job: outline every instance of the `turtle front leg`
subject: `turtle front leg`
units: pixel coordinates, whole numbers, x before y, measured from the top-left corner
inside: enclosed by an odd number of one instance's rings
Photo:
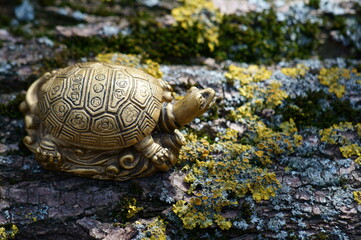
[[[163,147],[157,143],[155,143],[153,137],[150,135],[145,138],[136,144],[134,146],[137,151],[143,154],[146,158],[150,159],[152,163],[156,166],[156,168],[162,171],[166,171],[170,169],[173,165],[171,163],[175,162],[175,157],[169,149]]]
[[[153,134],[154,141],[164,147],[170,150],[174,157],[170,163],[173,167],[177,162],[178,158],[181,147],[186,144],[186,142],[184,136],[176,129],[174,132],[170,133],[157,133]]]

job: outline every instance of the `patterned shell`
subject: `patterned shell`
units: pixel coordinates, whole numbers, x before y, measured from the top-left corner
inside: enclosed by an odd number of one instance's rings
[[[162,105],[162,99],[163,89],[159,81],[150,75],[140,70],[119,65],[104,63],[81,63],[60,70],[41,87],[39,91],[38,113],[46,133],[55,137],[60,143],[78,146],[89,149],[113,150],[128,147],[138,142],[151,133],[157,125]]]

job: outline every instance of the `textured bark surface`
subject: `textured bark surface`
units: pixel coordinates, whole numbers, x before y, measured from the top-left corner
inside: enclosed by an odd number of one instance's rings
[[[159,173],[147,178],[129,180],[124,182],[106,181],[78,177],[69,174],[42,169],[21,142],[24,135],[24,122],[15,104],[0,112],[0,227],[14,223],[19,229],[15,239],[58,239],[62,240],[81,239],[137,239],[139,232],[138,222],[145,225],[158,216],[172,220],[167,223],[167,234],[172,239],[197,239],[199,235],[206,239],[286,239],[284,233],[294,233],[298,237],[288,239],[342,239],[361,240],[361,205],[354,200],[353,191],[361,191],[361,166],[355,163],[354,159],[343,157],[336,146],[320,149],[320,138],[317,134],[319,129],[302,132],[306,146],[301,154],[294,154],[275,160],[271,170],[275,172],[281,186],[276,195],[268,201],[257,203],[249,196],[239,201],[243,212],[242,218],[253,218],[249,221],[234,223],[230,231],[222,230],[214,224],[210,228],[189,230],[181,228],[182,222],[172,212],[172,205],[179,200],[188,200],[192,197],[186,193],[189,186],[184,182],[185,174],[177,167],[166,173]],[[24,23],[24,28],[29,30],[30,36],[16,36],[6,29],[0,28],[0,101],[1,107],[13,102],[45,69],[50,70],[62,56],[60,52],[66,47],[46,37],[36,37],[28,25]],[[202,88],[211,87],[216,91],[219,98],[217,105],[225,108],[218,110],[220,119],[192,123],[188,127],[195,131],[205,130],[209,136],[215,137],[220,129],[231,128],[241,133],[245,130],[242,125],[228,121],[224,115],[239,106],[242,101],[237,87],[230,87],[224,76],[225,70],[233,62],[227,61],[217,64],[214,59],[198,58],[194,60],[204,66],[161,65],[164,80],[168,81],[179,95],[183,95],[189,87],[195,85]],[[77,11],[69,8],[51,7],[39,10],[39,26],[46,26],[49,21],[46,17],[63,11],[64,24],[46,30],[49,35],[61,38],[80,36],[92,38],[94,36],[106,37],[109,31],[126,31],[130,23],[122,18],[131,14],[133,9],[114,7],[113,12],[123,17],[110,16],[103,17],[86,14],[85,19],[76,19]],[[290,96],[303,96],[308,91],[321,91],[317,78],[313,75],[301,80],[286,78],[283,74],[278,74],[280,81]],[[127,217],[127,202],[135,198],[137,207],[142,208],[135,216]],[[240,209],[225,208],[221,215],[231,220],[240,216]],[[355,106],[360,106],[360,88],[355,87],[352,94],[347,95],[347,99],[356,102]],[[320,61],[312,59],[305,63],[310,66],[310,71],[318,71],[323,66]],[[169,10],[177,5],[172,1],[160,1],[159,5],[160,11]],[[348,65],[341,58],[326,63],[327,67]],[[58,61],[69,65],[77,61],[94,60],[93,55],[86,59],[73,59]],[[232,13],[233,5],[250,1],[235,0],[223,11]],[[163,16],[161,24],[170,26],[174,20]],[[0,15],[5,12],[15,10],[13,5],[0,8]],[[270,68],[279,69],[288,65],[285,61]],[[83,25],[67,23],[71,20],[76,22],[85,21]],[[346,6],[346,14],[354,14],[353,10]],[[75,1],[86,5],[86,1]],[[214,1],[219,5],[225,1]],[[294,66],[298,61],[288,64]],[[353,65],[361,66],[359,61]],[[141,7],[148,10],[151,6]],[[251,4],[246,10],[252,10]]]

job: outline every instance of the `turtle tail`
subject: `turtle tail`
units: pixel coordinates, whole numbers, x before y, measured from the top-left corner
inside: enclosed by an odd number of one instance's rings
[[[48,72],[38,79],[31,85],[26,94],[25,100],[20,104],[20,111],[25,114],[35,114],[38,101],[38,93],[40,88],[48,79],[52,77],[52,74]]]
[[[33,130],[37,129],[39,121],[36,111],[38,102],[38,93],[41,86],[53,76],[51,73],[47,72],[42,77],[38,79],[31,85],[26,94],[25,100],[20,104],[19,108],[22,113],[24,113],[25,117],[25,125],[28,132],[31,136],[30,132]],[[30,142],[32,141],[27,141]]]

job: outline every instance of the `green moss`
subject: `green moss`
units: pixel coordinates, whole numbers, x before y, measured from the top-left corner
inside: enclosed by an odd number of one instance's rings
[[[339,184],[342,188],[347,189],[349,186],[349,179],[346,177],[340,177],[339,180]]]
[[[61,40],[63,41],[61,42],[67,46],[67,54],[68,58],[75,59],[79,59],[83,57],[95,57],[97,54],[106,52],[110,48],[117,48],[117,45],[118,46],[114,40],[114,38],[103,38],[95,36],[96,37],[86,37],[74,36],[72,37]]]
[[[74,37],[64,39],[62,42],[68,47],[68,51],[71,58],[76,59],[83,57],[94,57],[100,53],[111,52],[118,52],[135,54],[139,54],[159,62],[178,62],[180,63],[189,62],[190,59],[207,52],[207,46],[197,44],[196,29],[188,29],[186,30],[180,27],[157,27],[155,22],[151,22],[144,26],[136,25],[132,35],[126,36],[119,35],[115,37],[106,38],[96,37],[90,37],[92,38],[74,36]]]
[[[37,0],[41,6],[50,6],[55,5],[56,1],[57,0]]]
[[[327,58],[344,56],[348,56],[350,58],[358,58],[361,53],[361,49],[356,46],[358,40],[352,40],[352,36],[357,34],[357,29],[361,22],[361,16],[360,18],[361,9],[360,5],[355,3],[354,10],[355,8],[356,14],[353,16],[346,17],[342,15],[323,14],[320,18],[322,20],[322,24],[320,24],[320,28],[323,33],[327,38],[323,45],[321,47],[320,55]],[[343,44],[334,40],[330,33],[334,33],[339,36],[343,36],[344,40],[345,40]],[[354,25],[349,23],[355,21]]]
[[[189,62],[190,59],[200,55],[209,55],[209,50],[206,42],[202,44],[197,44],[197,28],[192,27],[185,29],[180,26],[161,27],[153,20],[147,21],[145,24],[140,17],[131,24],[134,26],[132,34],[124,38],[122,44],[119,44],[121,52],[125,52],[145,55],[146,53],[148,57],[158,62],[176,62],[180,63]]]
[[[308,5],[309,6],[316,9],[319,9],[320,5],[320,0],[309,0]]]
[[[292,235],[290,235],[286,237],[286,240],[299,240],[299,238],[294,234]]]
[[[335,30],[344,30],[346,27],[346,20],[344,17],[337,15],[323,15],[322,18],[323,23],[322,24],[323,28],[328,31]]]
[[[26,39],[31,39],[33,37],[32,34],[24,30],[23,26],[21,25],[17,25],[19,26],[12,26],[8,28],[10,29],[8,29],[10,33],[16,36],[22,37]]]
[[[49,32],[54,31],[54,28],[59,25],[64,26],[72,26],[76,25],[80,23],[84,23],[87,21],[77,19],[71,16],[69,16],[57,13],[46,11],[42,9],[37,12],[37,16],[41,19],[47,19],[51,18],[53,20],[49,21],[42,21],[35,26],[37,27],[32,30],[35,32],[39,32],[41,34],[42,30],[49,31]]]
[[[29,76],[26,80],[26,86],[22,88],[25,89],[23,90],[28,89],[33,82],[45,73],[51,71],[55,69],[63,68],[69,65],[69,61],[75,59],[79,60],[78,56],[73,53],[68,49],[64,49],[60,51],[56,51],[52,57],[43,59],[36,68],[33,69],[32,75]]]
[[[313,235],[308,239],[313,240],[329,240],[330,238],[331,237],[327,234],[325,233],[320,232],[322,233],[318,233]]]
[[[181,24],[169,26],[164,26],[154,20],[157,15],[141,8],[135,14],[129,18],[131,34],[126,36],[120,34],[112,38],[91,37],[87,38],[81,37],[66,38],[62,42],[67,45],[74,58],[94,56],[100,53],[109,52],[116,52],[140,54],[162,63],[189,63],[197,56],[213,57],[219,60],[229,59],[244,62],[260,62],[267,63],[284,59],[301,58],[306,58],[312,55],[319,45],[320,28],[325,32],[334,30],[346,31],[344,18],[336,16],[324,16],[324,23],[298,22],[291,24],[287,21],[278,21],[276,13],[273,9],[259,13],[255,12],[250,12],[245,15],[224,15],[221,20],[215,23],[218,30],[216,39],[204,36],[199,36],[200,32],[198,28],[200,23],[195,22],[185,28]]]
[[[171,10],[160,7],[149,8],[135,1],[124,0],[120,1],[104,1],[78,2],[70,1],[38,0],[39,5],[47,5],[66,6],[85,13],[101,16],[115,16],[124,15],[129,22],[130,34],[125,36],[121,34],[113,37],[73,37],[61,39],[60,42],[65,44],[68,48],[68,58],[78,61],[82,57],[93,57],[101,53],[116,52],[139,54],[161,63],[186,63],[190,64],[199,56],[211,57],[220,60],[230,59],[235,61],[265,63],[294,58],[307,58],[317,51],[329,54],[329,46],[324,46],[320,51],[320,30],[328,37],[330,32],[336,30],[345,36],[347,29],[346,18],[342,16],[336,16],[329,14],[325,14],[319,17],[324,20],[319,23],[301,22],[291,16],[284,21],[278,21],[276,11],[272,9],[262,12],[249,12],[243,15],[227,15],[221,16],[216,9],[211,9],[199,11],[198,4],[195,9],[188,7],[185,0],[182,7]],[[37,15],[41,24],[33,24],[33,30],[35,34],[53,35],[52,29],[53,25],[70,25],[80,22],[72,18],[59,16],[51,21],[45,21],[48,17],[46,11],[37,8]],[[158,16],[163,16],[167,14],[174,14],[178,23],[171,26],[165,26],[155,20]],[[23,36],[27,34],[20,26],[11,30],[14,34]],[[351,48],[343,55],[360,53],[352,43]],[[8,24],[11,18],[6,17],[0,17],[0,26]],[[320,0],[309,0],[309,6],[317,8]],[[361,12],[360,7],[356,3],[355,10]],[[332,42],[338,46],[341,44],[333,41],[325,41],[327,43]],[[58,42],[59,38],[53,36],[53,41]],[[125,8],[132,8],[131,12],[124,11]],[[338,48],[332,48],[334,52],[339,52]],[[201,0],[198,2],[212,4]],[[188,5],[195,4],[190,0]],[[360,22],[359,16],[354,17]]]
[[[47,6],[52,5],[71,8],[88,14],[100,16],[115,16],[124,15],[130,23],[131,34],[126,36],[120,35],[111,38],[103,37],[76,37],[66,38],[60,41],[68,46],[70,59],[78,60],[82,57],[93,57],[100,53],[113,52],[140,54],[162,63],[190,63],[198,56],[212,57],[221,60],[228,59],[245,62],[271,62],[283,59],[304,58],[311,56],[320,44],[319,42],[320,30],[328,36],[330,31],[336,30],[345,35],[347,30],[345,16],[336,16],[329,14],[322,15],[323,22],[319,23],[304,22],[298,22],[290,17],[285,21],[278,21],[276,12],[272,9],[262,12],[249,12],[243,15],[221,15],[214,7],[210,8],[212,2],[200,0],[196,3],[190,0],[187,8],[187,1],[182,1],[183,7],[175,8],[171,11],[161,7],[155,7],[149,8],[135,1],[124,0],[118,1],[113,0],[101,1],[70,1],[38,0],[35,5]],[[35,35],[45,34],[50,36],[54,34],[53,28],[57,25],[72,25],[80,22],[74,18],[58,15],[51,21],[46,21],[49,17],[47,12],[37,8],[37,16],[39,24],[34,23],[31,28]],[[154,19],[159,16],[163,16],[172,12],[175,16],[178,24],[171,26],[165,26]],[[20,27],[11,27],[9,31],[18,36],[33,37]],[[0,26],[8,26],[13,16],[8,16],[0,16]],[[352,46],[345,54],[356,54],[360,51],[351,42]],[[319,8],[319,0],[310,0],[308,5],[314,8]],[[361,13],[361,5],[355,4],[356,11]],[[198,3],[206,4],[204,8],[200,8]],[[359,21],[361,14],[356,14],[355,18]],[[133,11],[124,11],[124,8],[131,8]],[[59,41],[58,37],[53,37],[54,41]]]
[[[25,95],[23,94],[18,94],[14,100],[10,101],[6,104],[0,104],[0,115],[7,116],[11,118],[22,118],[23,116],[24,115],[20,112],[19,107],[20,103],[25,99]]]
[[[243,219],[248,223],[251,223],[251,218],[254,213],[253,213],[250,203],[249,203],[245,201],[242,204],[240,210],[241,208],[241,212],[240,214]]]
[[[11,19],[11,18],[3,14],[0,14],[0,27],[8,27],[10,25]]]
[[[216,57],[220,60],[229,59],[245,62],[265,62],[278,61],[284,58],[304,58],[310,56],[317,45],[317,36],[319,32],[317,25],[309,22],[304,23],[290,24],[285,21],[281,22],[277,20],[276,12],[272,9],[261,13],[255,12],[250,12],[245,15],[225,15],[220,28],[220,45],[216,53]]]
[[[80,37],[76,36],[63,39],[60,41],[67,46],[71,58],[77,59],[83,57],[94,57],[100,53],[111,52],[118,52],[135,54],[139,54],[145,57],[149,58],[158,62],[189,63],[194,57],[202,55],[210,55],[210,51],[208,47],[209,42],[205,39],[202,43],[198,43],[199,34],[197,27],[197,23],[186,29],[179,25],[173,26],[162,26],[154,20],[156,16],[147,12],[139,10],[137,14],[129,19],[131,28],[131,34],[126,36],[121,34],[113,37]]]
[[[104,16],[102,17],[110,16],[114,16],[115,14],[110,9],[112,2],[106,2],[100,1],[94,2],[95,6],[90,7],[80,1],[75,1],[78,3],[74,4],[76,3],[69,1],[61,1],[59,5],[61,7],[68,7],[75,11],[80,11],[80,12],[98,16]],[[47,1],[49,0],[44,0]]]
[[[321,128],[326,128],[340,122],[349,122],[356,123],[361,121],[361,110],[353,109],[349,101],[347,100],[342,100],[333,95],[320,91],[317,92],[308,92],[306,97],[301,96],[286,99],[285,104],[277,110],[282,114],[284,120],[292,118],[295,122],[298,128],[302,128],[310,126],[313,126]]]

